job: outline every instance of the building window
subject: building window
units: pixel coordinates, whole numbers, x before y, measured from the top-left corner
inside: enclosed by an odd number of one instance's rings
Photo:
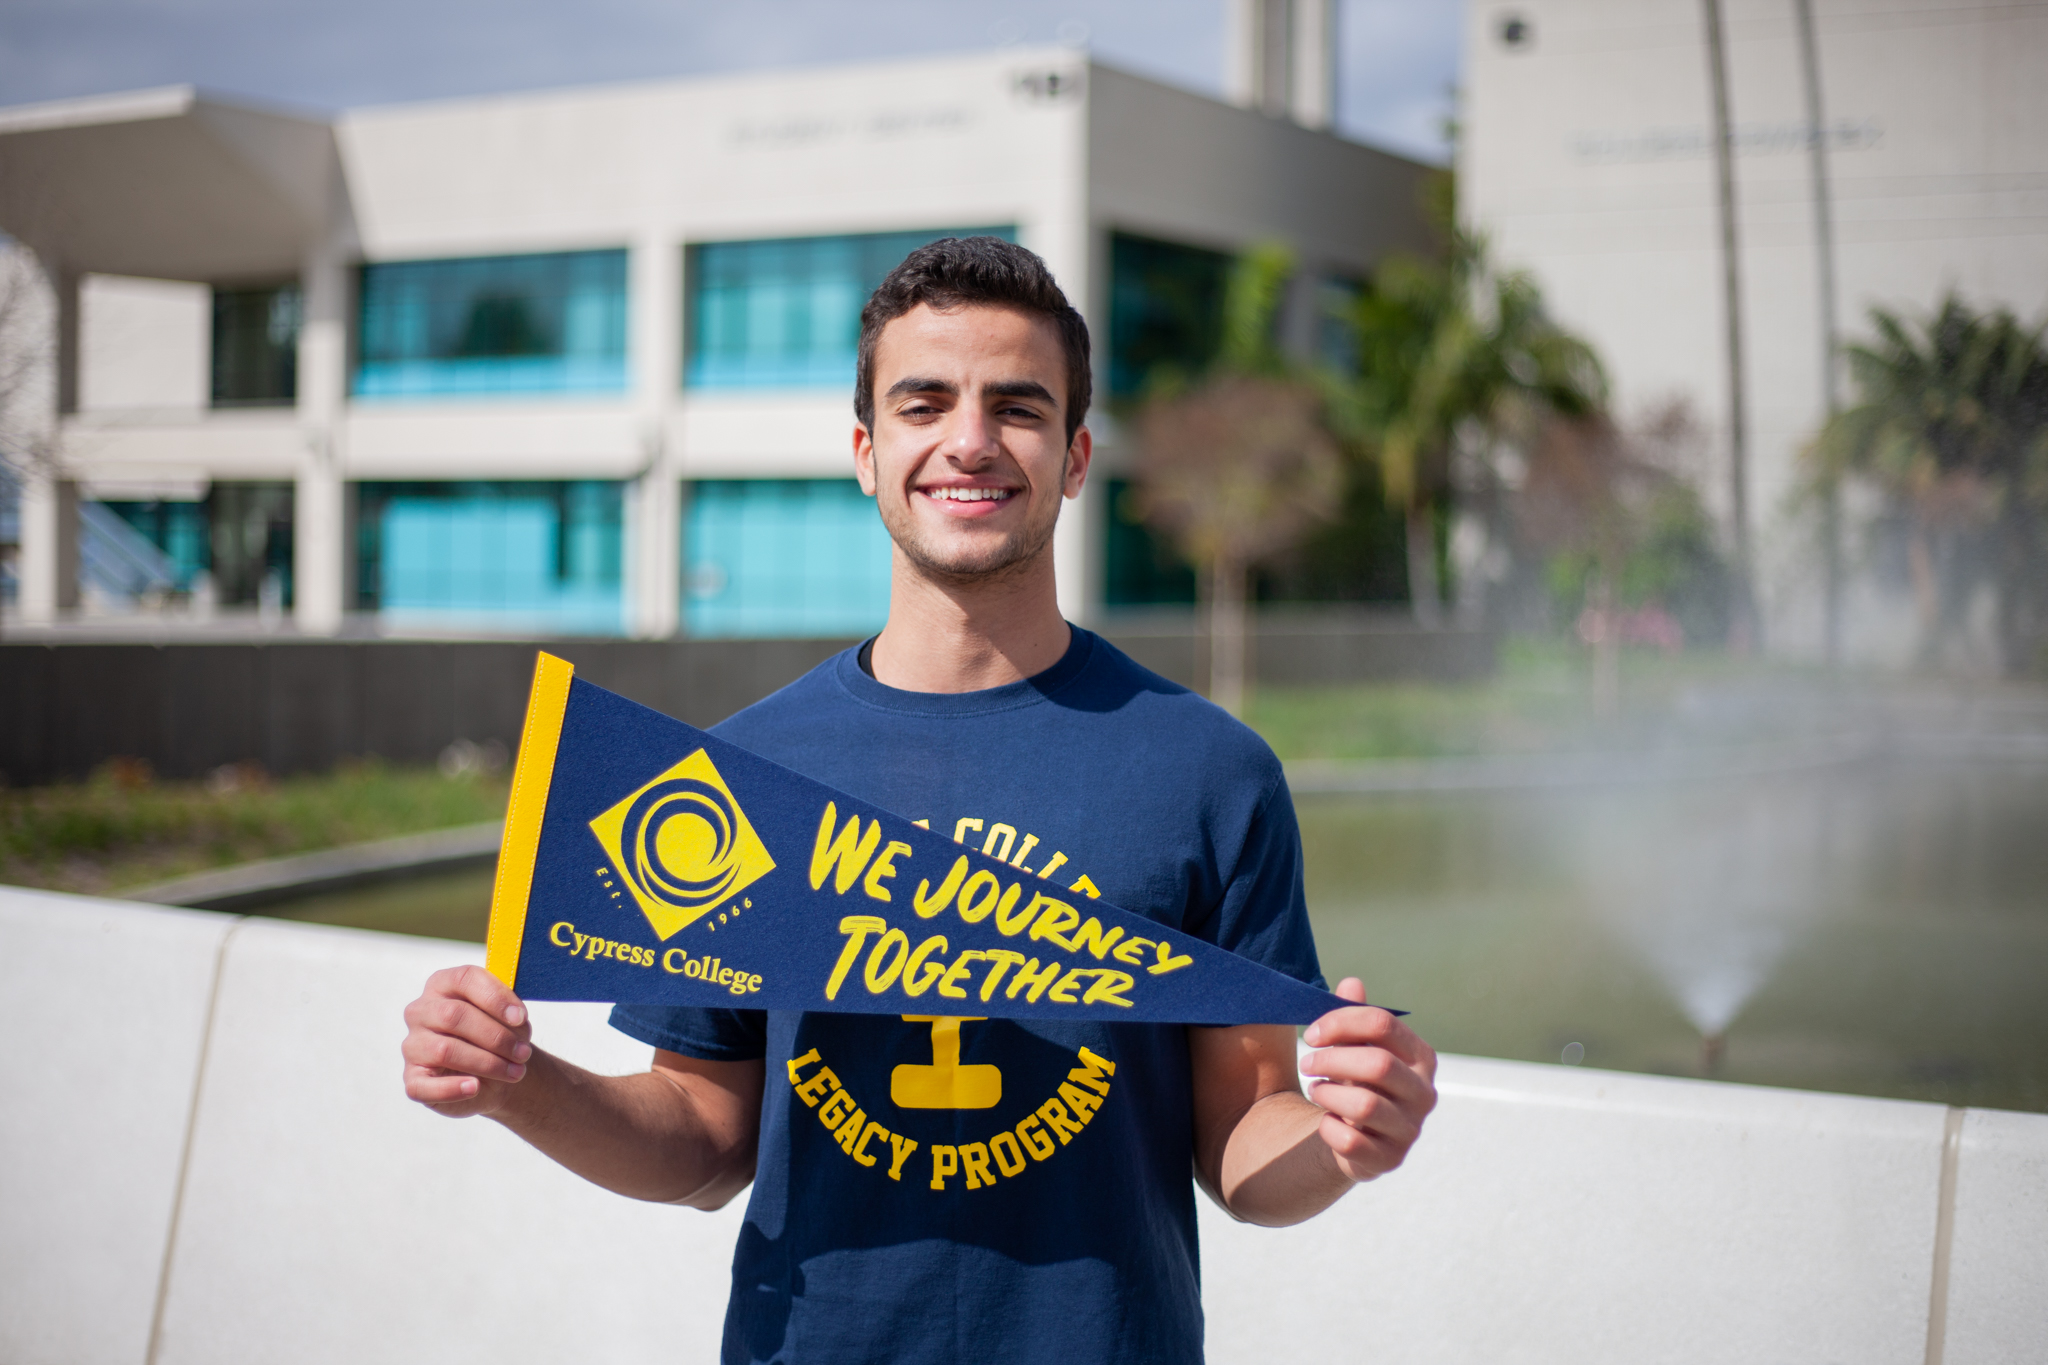
[[[201,500],[106,500],[101,505],[160,558],[138,554],[119,537],[88,535],[80,547],[86,576],[144,584],[160,582],[167,591],[203,595],[219,606],[292,605],[294,485],[287,481],[215,481]]]
[[[1111,239],[1109,390],[1117,397],[1138,395],[1156,369],[1169,366],[1187,374],[1200,370],[1215,358],[1221,344],[1224,295],[1232,258],[1224,253],[1115,232]]]
[[[357,485],[357,605],[401,626],[567,634],[616,634],[622,630],[622,483],[606,481],[522,482],[366,482]]]
[[[877,632],[887,618],[892,546],[871,499],[850,479],[699,480],[690,485],[684,513],[684,608],[686,631],[693,636],[854,636]]]
[[[1193,604],[1197,599],[1197,586],[1193,570],[1177,551],[1170,539],[1148,527],[1137,514],[1132,480],[1113,478],[1107,479],[1108,529],[1104,565],[1104,604],[1112,608]]]
[[[915,248],[943,237],[986,235],[1014,241],[1014,227],[999,226],[872,234],[696,244],[688,249],[686,261],[686,335],[685,384],[692,389],[848,388],[853,380],[861,311],[876,285]]]
[[[359,350],[352,391],[359,398],[384,399],[485,395],[622,393],[626,388],[626,251],[595,251],[368,264],[361,270]]]
[[[211,355],[211,405],[218,407],[291,405],[296,399],[296,349],[301,320],[301,294],[296,282],[267,288],[215,289],[212,295]]]
[[[1316,359],[1339,374],[1356,377],[1361,361],[1356,319],[1364,288],[1358,280],[1341,277],[1325,277],[1316,281]]]

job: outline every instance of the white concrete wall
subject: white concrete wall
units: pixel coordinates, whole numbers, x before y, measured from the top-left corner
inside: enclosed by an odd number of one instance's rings
[[[207,286],[181,282],[89,274],[80,284],[79,409],[85,411],[153,410],[187,415],[208,406],[210,391],[211,292]]]
[[[1460,184],[1469,221],[1490,232],[1501,263],[1534,270],[1558,316],[1590,337],[1610,366],[1624,412],[1674,395],[1689,397],[1716,441],[1707,492],[1727,508],[1725,355],[1706,52],[1699,0],[1524,0],[1467,6]],[[1847,340],[1868,336],[1867,311],[1875,304],[1923,315],[1952,287],[1980,308],[2003,304],[2034,321],[2048,305],[2048,88],[2040,76],[2048,42],[2048,5],[1972,5],[1956,0],[1814,0],[1835,215],[1840,330]],[[1818,552],[1787,506],[1798,473],[1797,454],[1824,416],[1819,292],[1803,86],[1791,0],[1724,0],[1747,353],[1751,526],[1759,547],[1759,580],[1777,642],[1806,653],[1819,648]],[[1851,599],[1851,645],[1868,657],[1909,636],[1889,627],[1877,600]],[[1499,36],[1510,15],[1532,26],[1530,41],[1511,50]]]
[[[432,968],[478,956],[464,945],[0,889],[0,1212],[0,1359],[18,1365],[123,1362],[697,1360],[714,1359],[740,1205],[711,1215],[620,1200],[560,1171],[491,1123],[439,1120],[401,1098],[400,1010]],[[1926,1361],[1981,1365],[2048,1358],[2048,1118],[1448,1057],[1441,1106],[1410,1163],[1301,1229],[1243,1228],[1202,1205],[1210,1355],[1219,1365],[1278,1359],[1573,1362]],[[621,1073],[645,1065],[647,1050],[605,1027],[603,1006],[537,1005],[536,1037],[580,1063]],[[1946,1266],[1940,1336],[1928,1335],[1938,1265]]]

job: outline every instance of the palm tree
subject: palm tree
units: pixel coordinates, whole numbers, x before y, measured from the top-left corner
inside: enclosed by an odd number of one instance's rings
[[[1353,311],[1360,361],[1352,407],[1379,468],[1385,498],[1404,512],[1411,600],[1418,622],[1434,627],[1442,617],[1436,546],[1436,513],[1450,496],[1453,461],[1462,454],[1483,460],[1501,439],[1528,430],[1542,413],[1581,417],[1600,411],[1607,395],[1604,373],[1592,348],[1549,317],[1537,285],[1525,274],[1498,271],[1489,263],[1484,240],[1453,226],[1442,261],[1397,255],[1384,263]]]
[[[1253,248],[1234,265],[1226,291],[1222,353],[1199,382],[1191,385],[1171,375],[1158,376],[1137,422],[1139,453],[1137,500],[1142,517],[1174,540],[1181,554],[1196,568],[1209,642],[1209,699],[1233,714],[1241,713],[1246,689],[1247,583],[1252,564],[1292,544],[1312,523],[1335,516],[1344,480],[1342,450],[1327,427],[1325,389],[1286,358],[1272,341],[1275,311],[1294,264],[1291,252],[1271,244]]]
[[[2047,320],[2029,330],[2006,308],[1979,315],[1952,293],[1918,326],[1881,307],[1870,312],[1875,341],[1847,348],[1859,401],[1826,424],[1812,448],[1817,483],[1826,490],[1845,477],[1862,477],[1880,488],[1908,526],[1908,563],[1921,619],[1922,662],[1933,662],[1962,622],[1972,591],[1988,578],[1996,587],[1998,635],[2004,668],[2017,675],[2036,663],[2048,628],[2048,374]]]

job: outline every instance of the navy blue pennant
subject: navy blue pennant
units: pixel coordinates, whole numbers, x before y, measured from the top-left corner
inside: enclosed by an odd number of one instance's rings
[[[945,837],[575,677],[568,662],[541,654],[515,770],[488,934],[488,967],[525,999],[865,1013],[1218,1024],[1305,1023],[1348,1002],[1258,964],[1079,891]]]

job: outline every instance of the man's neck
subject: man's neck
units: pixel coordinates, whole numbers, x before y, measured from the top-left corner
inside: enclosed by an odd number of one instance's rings
[[[1058,662],[1070,645],[1071,631],[1058,609],[1050,545],[1033,563],[994,581],[945,584],[927,577],[897,553],[889,617],[869,656],[875,678],[887,686],[913,692],[960,693],[1008,685],[1044,671]]]

